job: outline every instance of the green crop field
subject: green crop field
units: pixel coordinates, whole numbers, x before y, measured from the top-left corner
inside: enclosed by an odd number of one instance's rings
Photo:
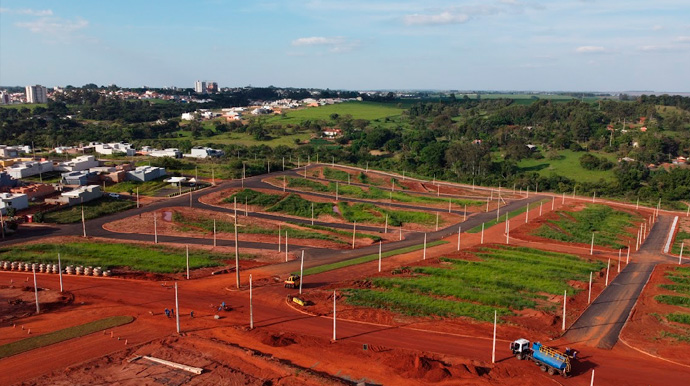
[[[666,272],[665,277],[670,280],[674,284],[660,284],[658,287],[672,292],[672,294],[662,294],[654,297],[657,302],[674,306],[683,307],[679,310],[690,308],[690,267],[676,267]],[[690,330],[686,326],[690,324],[690,313],[684,312],[674,312],[663,315],[666,322],[675,323],[685,326],[668,325],[668,327],[674,328],[678,332],[671,332],[663,330],[659,333],[662,338],[667,337],[679,341],[690,342]],[[657,319],[663,323],[665,321],[657,314]]]
[[[355,119],[375,120],[390,117],[399,116],[403,112],[403,108],[397,106],[397,104],[388,103],[366,102],[347,102],[337,104],[315,107],[310,107],[286,112],[284,116],[273,116],[266,121],[273,124],[299,124],[308,120],[325,120],[330,121],[331,114],[337,114],[341,116],[350,115]]]
[[[641,217],[632,215],[621,211],[615,210],[608,206],[602,205],[589,204],[583,210],[575,212],[556,211],[559,220],[548,220],[547,224],[542,225],[531,234],[549,239],[567,242],[587,244],[591,243],[592,233],[595,233],[594,245],[602,245],[616,249],[628,247],[620,242],[624,236],[633,238],[637,235],[629,230],[636,227],[636,222],[643,221]]]
[[[579,159],[586,152],[576,152],[569,150],[564,150],[559,152],[560,158],[555,160],[551,160],[547,158],[539,159],[524,159],[518,162],[518,167],[524,172],[532,171],[537,172],[542,176],[547,177],[553,174],[565,176],[578,182],[596,182],[603,178],[606,181],[614,181],[614,175],[612,170],[600,171],[602,170],[587,170],[580,165]],[[605,157],[613,162],[617,161],[615,155],[604,153],[589,152],[598,157]]]
[[[73,242],[61,244],[36,244],[9,246],[0,249],[0,259],[16,261],[43,263],[56,263],[58,253],[60,253],[63,267],[69,265],[99,266],[108,269],[119,267],[128,267],[134,270],[139,271],[158,273],[167,273],[182,272],[186,267],[185,249],[158,245],[125,244],[82,242]],[[191,268],[212,267],[222,265],[223,260],[234,259],[234,255],[230,256],[222,254],[210,253],[206,251],[190,251],[189,262]],[[244,259],[248,259],[254,256],[240,255]]]
[[[92,334],[92,333],[119,326],[132,322],[134,318],[130,316],[115,316],[63,329],[41,335],[35,336],[6,344],[0,346],[0,359],[35,349],[58,343],[71,339]]]
[[[113,199],[108,197],[104,197],[100,199],[91,201],[83,204],[84,212],[84,218],[87,220],[122,211],[135,207],[136,203],[132,201]],[[64,224],[69,223],[73,223],[81,221],[81,206],[77,205],[52,212],[44,214],[44,222]]]
[[[521,310],[526,308],[547,310],[553,306],[547,299],[549,295],[559,295],[566,291],[571,295],[578,291],[567,283],[574,281],[587,281],[591,272],[597,272],[605,266],[599,261],[590,262],[573,255],[542,251],[528,248],[498,246],[479,250],[474,254],[481,260],[473,261],[441,258],[446,267],[418,267],[413,269],[410,277],[382,277],[369,279],[372,289],[346,289],[347,302],[354,305],[387,309],[404,314],[426,316],[462,316],[484,321],[492,321],[496,309],[499,315],[511,315],[513,310]]]

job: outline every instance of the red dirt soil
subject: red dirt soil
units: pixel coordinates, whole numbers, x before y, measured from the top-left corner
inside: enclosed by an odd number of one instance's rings
[[[677,265],[658,265],[655,269],[632,312],[628,322],[621,333],[621,337],[629,344],[648,353],[690,366],[690,342],[683,342],[671,337],[662,337],[662,331],[683,336],[690,337],[690,326],[668,321],[664,316],[670,313],[681,313],[690,314],[689,308],[661,303],[655,300],[654,297],[661,294],[683,296],[683,294],[660,288],[659,284],[675,284],[665,276],[673,272]]]

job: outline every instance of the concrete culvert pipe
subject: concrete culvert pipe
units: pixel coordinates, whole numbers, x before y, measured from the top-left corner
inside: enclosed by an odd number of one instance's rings
[[[38,268],[38,270],[40,273],[44,273],[46,269],[46,265],[44,264],[40,264]]]
[[[84,267],[82,266],[77,266],[75,271],[76,275],[82,275],[84,271]]]
[[[107,270],[103,272],[103,276],[105,277],[109,277],[112,276],[112,272],[109,270]]]
[[[85,267],[83,273],[86,276],[91,276],[93,272],[93,268],[91,267]]]

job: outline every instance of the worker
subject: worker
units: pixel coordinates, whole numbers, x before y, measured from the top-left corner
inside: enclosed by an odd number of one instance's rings
[[[164,313],[165,311],[165,315],[169,318],[170,318],[170,310],[166,308],[165,307]]]
[[[190,317],[193,318],[194,318],[194,311],[191,311],[190,313]]]

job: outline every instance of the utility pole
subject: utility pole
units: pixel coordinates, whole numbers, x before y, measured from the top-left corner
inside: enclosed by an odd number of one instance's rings
[[[153,213],[154,223],[154,244],[156,244],[158,243],[157,226],[157,217],[155,212]]]
[[[190,246],[186,245],[186,272],[187,280],[191,279],[190,278],[190,274],[189,259],[189,247]]]
[[[217,245],[216,228],[216,219],[214,219],[213,222],[213,246],[216,247]]]
[[[140,207],[139,194],[139,190],[137,186],[136,189],[136,204],[137,206],[135,207],[139,208]]]
[[[59,252],[58,255],[58,266],[59,276],[60,288],[60,292],[63,292],[63,283],[62,276],[61,261],[61,257]]]
[[[484,233],[485,223],[482,223],[481,237],[480,244],[483,244],[484,242]]]
[[[249,290],[250,310],[250,329],[254,329],[253,316],[253,293],[252,280],[252,276],[250,273],[249,278]]]
[[[378,266],[378,270],[379,274],[381,272],[382,258],[382,242],[380,239],[379,244],[379,253]]]
[[[566,327],[566,312],[567,290],[565,290],[564,293],[563,313],[562,322],[562,331],[565,331]]]
[[[590,251],[590,255],[593,255],[594,240],[595,234],[594,232],[592,235],[592,237]]]
[[[301,296],[302,292],[302,284],[304,279],[303,278],[304,257],[304,250],[302,250],[301,256],[300,273],[300,278],[299,293]]]
[[[235,243],[235,250],[236,270],[236,286],[239,290],[240,286],[239,263],[239,254],[238,239],[238,235],[237,226],[234,227]]]
[[[495,310],[494,326],[493,333],[492,353],[492,363],[495,363],[496,340],[497,324],[497,310]]]
[[[423,260],[427,259],[426,258],[426,254],[427,240],[427,235],[425,232],[424,237],[423,254]]]
[[[288,233],[286,230],[285,235],[285,260],[287,263],[288,259]]]
[[[352,249],[355,249],[355,245],[356,231],[356,221],[354,221],[353,226],[353,232],[352,245]]]
[[[176,321],[177,333],[180,334],[180,328],[179,311],[178,292],[178,284],[179,283],[175,282],[175,307]]]
[[[334,289],[333,296],[333,341],[336,341],[336,292]]]
[[[461,226],[459,226],[458,232],[457,249],[459,251],[460,251],[461,241]]]
[[[83,205],[82,203],[81,210],[82,225],[83,231],[83,237],[85,238],[87,237],[86,232],[85,222],[85,218]]]
[[[609,276],[610,261],[610,257],[609,257],[607,262],[606,273],[605,286],[608,286]]]
[[[35,292],[36,309],[36,313],[38,314],[40,313],[39,300],[37,286],[37,281],[36,277],[35,266],[32,266],[33,275]]]

